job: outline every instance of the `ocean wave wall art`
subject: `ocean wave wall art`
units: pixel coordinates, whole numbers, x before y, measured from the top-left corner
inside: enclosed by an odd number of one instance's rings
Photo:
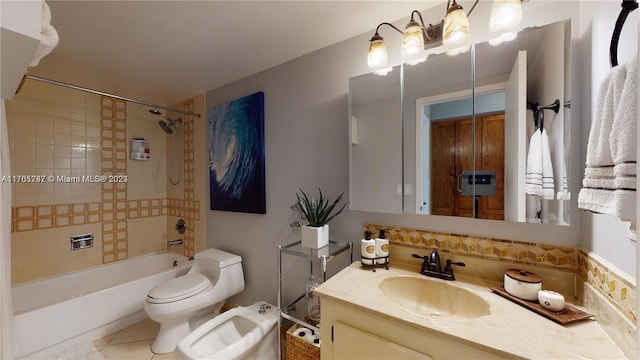
[[[208,122],[209,167],[210,179],[210,209],[217,210],[266,214],[265,189],[265,157],[264,134],[264,92],[258,92],[251,95],[219,105],[208,108],[207,114]]]

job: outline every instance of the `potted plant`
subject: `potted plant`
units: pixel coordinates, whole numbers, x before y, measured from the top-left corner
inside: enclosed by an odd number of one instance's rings
[[[296,193],[297,199],[297,204],[300,210],[308,222],[308,225],[301,227],[301,246],[319,249],[329,244],[329,229],[328,222],[343,211],[346,205],[345,203],[336,211],[337,207],[343,198],[344,192],[339,195],[332,203],[322,192],[319,188],[319,199],[308,196],[304,191],[300,189],[300,193]]]

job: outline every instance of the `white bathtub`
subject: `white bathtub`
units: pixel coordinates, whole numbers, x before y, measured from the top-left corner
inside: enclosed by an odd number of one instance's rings
[[[16,344],[16,357],[40,357],[83,342],[92,341],[145,318],[144,301],[149,290],[157,284],[187,273],[192,264],[186,257],[169,252],[159,252],[56,276],[13,286],[14,321]],[[177,266],[172,265],[177,260]]]

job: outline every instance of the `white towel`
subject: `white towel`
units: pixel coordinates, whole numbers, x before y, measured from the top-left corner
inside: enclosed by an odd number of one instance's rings
[[[620,65],[612,69],[600,85],[596,113],[593,118],[589,135],[587,150],[585,174],[583,182],[583,187],[578,194],[578,206],[583,209],[600,213],[615,215],[616,211],[615,198],[614,194],[615,184],[613,169],[614,164],[611,153],[610,140],[609,136],[612,130],[615,105],[614,99],[618,99],[624,80]]]
[[[542,175],[543,170],[542,161],[542,145],[541,132],[536,129],[530,139],[529,148],[527,158],[525,184],[525,193],[536,196],[543,196],[543,191],[542,186],[543,182]]]
[[[51,52],[57,45],[59,41],[59,37],[57,31],[51,24],[51,14],[50,9],[47,3],[43,1],[41,25],[41,39],[40,43],[36,49],[34,56],[29,65],[30,67],[34,67],[38,65],[40,60]]]
[[[563,158],[562,170],[562,174],[561,176],[562,182],[560,191],[557,192],[556,197],[559,200],[571,200],[571,194],[568,187],[568,175],[566,167],[566,158],[567,160],[566,154]]]
[[[553,170],[549,147],[549,138],[545,129],[540,130],[536,130],[530,139],[529,151],[527,157],[527,165],[525,181],[525,192],[530,195],[539,196],[545,199],[553,199],[555,194],[554,187]]]
[[[600,87],[596,114],[593,120],[589,136],[585,173],[583,185],[578,198],[578,206],[583,209],[616,216],[625,221],[630,221],[630,237],[635,238],[636,198],[636,166],[637,156],[636,152],[637,92],[637,54],[630,62],[614,67],[607,76]]]
[[[637,156],[636,147],[637,135],[636,131],[637,113],[637,54],[631,61],[623,65],[622,71],[625,75],[624,82],[614,114],[614,118],[610,138],[612,156],[614,164],[616,211],[616,216],[623,220],[635,223],[636,215],[636,166]]]
[[[542,165],[543,195],[543,199],[552,200],[554,199],[555,191],[555,186],[553,173],[553,169],[549,144],[549,138],[546,129],[542,129],[541,134],[542,146],[541,144],[542,154]]]

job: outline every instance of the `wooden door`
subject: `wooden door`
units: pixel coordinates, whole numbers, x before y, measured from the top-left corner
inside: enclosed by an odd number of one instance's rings
[[[431,215],[445,215],[450,216],[454,215],[456,189],[455,188],[455,131],[456,127],[454,121],[445,121],[441,122],[432,122],[430,132],[431,159],[430,163],[431,175]]]
[[[477,162],[477,170],[491,170],[496,171],[496,196],[484,196],[480,199],[479,206],[479,218],[498,220],[504,220],[504,179],[505,149],[504,112],[497,114],[484,116],[475,119],[481,124],[480,131],[480,150],[479,165]]]
[[[474,200],[472,196],[464,195],[457,190],[459,178],[463,171],[473,171],[473,136],[471,119],[456,120],[456,151],[455,155],[456,171],[456,179],[455,204],[454,215],[462,217],[473,217],[473,212]],[[476,129],[478,129],[480,123],[476,122]]]
[[[473,171],[473,148],[471,118],[464,119],[439,121],[431,123],[431,214],[436,215],[467,217],[473,217],[474,196],[462,195],[458,190],[458,176],[464,171]],[[478,206],[478,218],[500,220],[504,220],[504,113],[477,116],[475,129],[476,139],[476,170],[496,170],[496,196],[481,196]]]

